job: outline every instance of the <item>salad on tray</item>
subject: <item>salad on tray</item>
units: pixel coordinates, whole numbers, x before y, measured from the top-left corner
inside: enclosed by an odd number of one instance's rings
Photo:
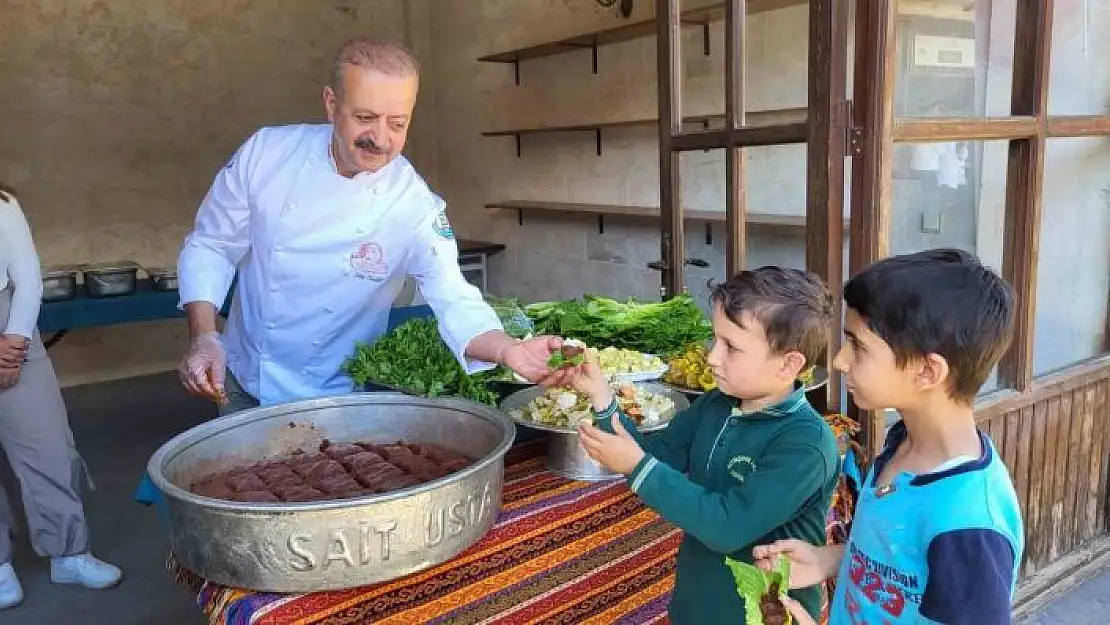
[[[613,347],[606,347],[599,350],[590,348],[591,353],[596,359],[602,372],[610,378],[625,381],[644,381],[660,379],[668,370],[668,365],[658,356],[633,350]]]
[[[588,358],[596,362],[604,375],[612,382],[642,382],[658,380],[668,372],[668,364],[661,358],[652,354],[647,354],[634,350],[609,346],[599,349],[595,347],[588,347],[582,342],[575,339],[566,339],[562,351],[554,353],[548,363],[551,368],[556,369],[567,366],[579,366]],[[523,383],[525,379],[516,374],[516,381]]]
[[[594,414],[588,396],[571,389],[563,388],[548,388],[521,409],[510,411],[510,416],[519,421],[529,421],[555,427],[574,429],[580,424],[592,421]],[[634,384],[624,383],[612,385],[621,410],[641,427],[651,427],[662,424],[674,414],[675,404],[671,398]]]

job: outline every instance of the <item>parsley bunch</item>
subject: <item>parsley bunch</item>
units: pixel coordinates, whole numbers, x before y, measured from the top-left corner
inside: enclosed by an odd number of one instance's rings
[[[383,336],[372,345],[358,344],[353,355],[345,363],[344,370],[359,388],[370,382],[425,397],[456,396],[493,406],[497,405],[499,396],[485,384],[493,377],[491,373],[468,375],[439,335],[435,318],[417,318],[408,320]]]

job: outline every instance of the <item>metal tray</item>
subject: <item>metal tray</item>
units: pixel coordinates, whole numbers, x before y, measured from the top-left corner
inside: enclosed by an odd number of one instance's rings
[[[514,424],[498,410],[473,402],[446,398],[428,399],[393,393],[356,393],[246,410],[196,426],[165,443],[148,462],[148,474],[167,499],[173,553],[184,566],[201,577],[223,585],[269,592],[308,592],[343,589],[386,581],[412,574],[451,559],[483,537],[493,525],[500,511],[504,473],[504,456],[514,441]],[[319,445],[324,438],[334,441],[406,442],[439,444],[478,459],[473,465],[444,478],[399,491],[351,499],[298,503],[249,503],[225,501],[193,494],[184,487],[200,476]]]
[[[500,408],[507,414],[512,421],[531,428],[557,433],[565,433],[576,434],[577,429],[568,427],[563,427],[541,423],[513,416],[512,411],[521,410],[537,397],[545,393],[547,389],[539,386],[535,386],[517,392],[510,395],[502,401]],[[652,383],[631,383],[636,387],[668,397],[674,402],[675,406],[671,413],[663,416],[658,424],[638,428],[640,432],[649,432],[665,428],[674,415],[690,406],[690,402],[682,393],[660,384]]]
[[[514,418],[510,413],[510,418],[519,425],[531,429],[548,432],[547,467],[551,472],[573,480],[588,481],[599,481],[619,479],[621,475],[608,470],[588,456],[580,443],[576,429],[565,428]],[[690,402],[682,394],[657,384],[647,383],[638,383],[634,386],[669,397],[675,404],[674,411],[658,424],[640,429],[644,433],[661,430],[666,427],[675,414],[689,407]],[[512,394],[503,401],[501,407],[506,413],[521,409],[546,390],[540,387],[535,387]]]
[[[129,261],[120,261],[107,263],[99,263],[86,266],[83,271],[86,290],[88,295],[95,298],[117,296],[135,293],[137,285],[137,274],[140,268],[139,264]]]
[[[176,270],[163,268],[147,268],[146,272],[151,282],[152,288],[157,291],[174,291],[178,290],[178,275]]]
[[[43,294],[41,299],[45,302],[62,301],[71,299],[76,296],[77,286],[77,277],[83,268],[79,265],[64,265],[60,266],[53,266],[45,268],[42,274]]]

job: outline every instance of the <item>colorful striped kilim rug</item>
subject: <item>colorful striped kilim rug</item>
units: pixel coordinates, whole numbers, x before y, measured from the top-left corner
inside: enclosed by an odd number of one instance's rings
[[[178,581],[198,592],[198,601],[212,625],[347,625],[371,623],[402,625],[427,623],[460,625],[559,624],[636,625],[666,622],[666,607],[673,584],[674,560],[682,532],[642,505],[621,480],[598,483],[573,482],[545,471],[544,441],[515,446],[507,458],[502,512],[494,528],[477,544],[449,562],[417,574],[386,583],[342,591],[289,595],[251,592],[208,583],[178,566],[171,557],[167,565]]]

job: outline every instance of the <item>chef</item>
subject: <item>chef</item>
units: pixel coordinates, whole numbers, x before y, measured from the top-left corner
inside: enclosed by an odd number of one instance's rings
[[[401,153],[411,124],[419,83],[418,63],[407,50],[392,43],[358,38],[342,45],[335,58],[330,84],[322,93],[329,123],[263,127],[246,140],[215,178],[178,257],[181,304],[187,312],[191,345],[180,366],[181,382],[193,393],[220,399],[222,415],[260,405],[350,392],[353,384],[340,370],[358,342],[370,342],[385,333],[390,309],[407,276],[412,276],[438,319],[440,334],[469,374],[502,364],[534,382],[556,384],[565,373],[553,374],[546,363],[562,341],[551,336],[520,341],[507,335],[480,292],[465,280],[457,263],[458,251],[443,203]],[[235,295],[224,332],[218,333],[215,319],[238,273]]]

